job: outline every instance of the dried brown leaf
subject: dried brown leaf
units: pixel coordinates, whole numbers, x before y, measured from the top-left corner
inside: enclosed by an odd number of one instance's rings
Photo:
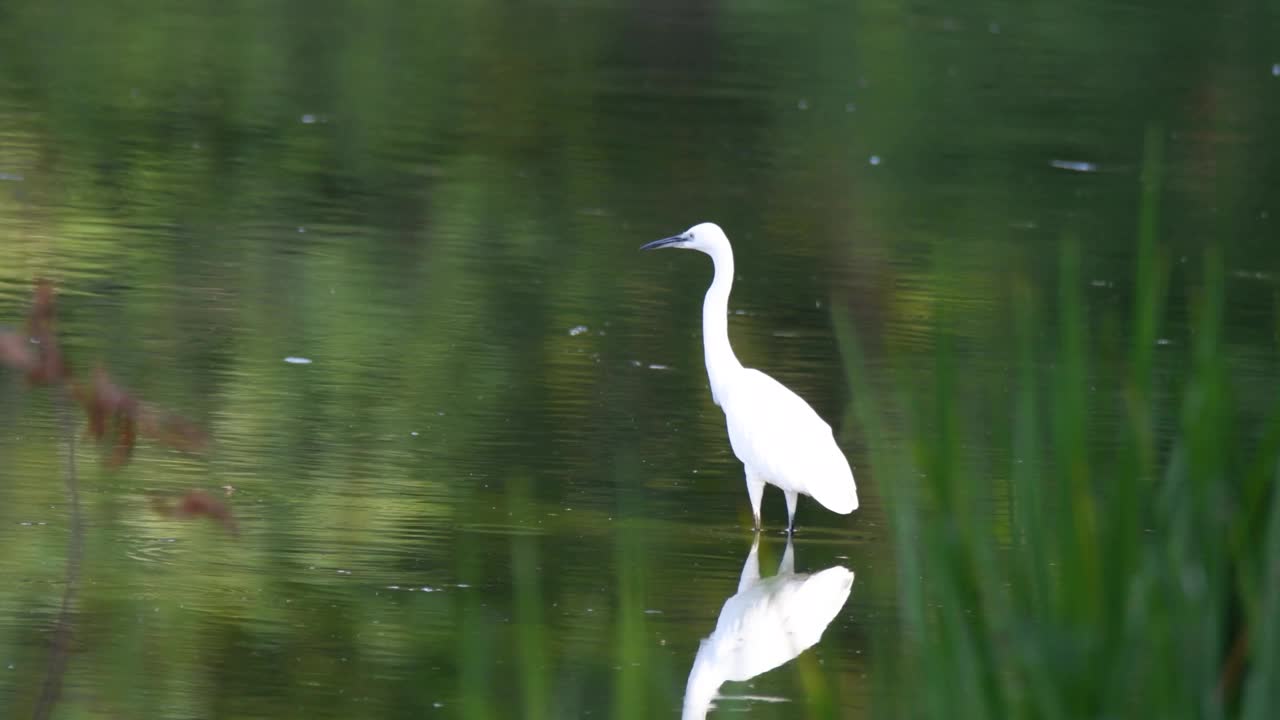
[[[52,284],[46,280],[39,280],[35,289],[33,305],[28,317],[27,328],[28,337],[36,346],[36,364],[28,370],[27,379],[30,385],[48,385],[62,382],[68,378],[69,371],[55,334],[55,298]]]
[[[229,506],[206,491],[200,490],[190,490],[177,499],[177,503],[171,503],[165,499],[156,497],[152,499],[153,510],[166,517],[185,519],[204,517],[219,522],[229,533],[238,534],[238,526]]]
[[[28,339],[18,333],[10,331],[0,331],[0,363],[20,372],[30,373],[37,365],[37,356]]]
[[[35,336],[46,333],[51,333],[56,310],[54,291],[52,283],[45,279],[36,280],[36,286],[34,291],[33,304],[28,317],[28,331],[30,335]]]
[[[50,282],[41,280],[36,283],[32,306],[27,318],[26,335],[11,331],[0,331],[0,363],[26,372],[31,385],[70,384],[72,393],[86,413],[89,436],[98,441],[112,441],[112,450],[106,461],[111,466],[121,466],[130,458],[140,433],[176,449],[191,452],[203,450],[208,445],[208,437],[199,427],[181,417],[139,402],[133,395],[114,383],[102,367],[95,369],[88,385],[74,382],[57,340],[55,329],[56,309],[54,288]]]
[[[109,465],[118,466],[127,461],[136,443],[137,433],[137,417],[139,413],[139,404],[132,396],[114,383],[103,368],[95,368],[89,387],[75,386],[74,395],[84,408],[88,421],[88,433],[94,439],[100,441],[107,439],[109,432],[114,432],[113,452],[108,461]]]
[[[137,437],[136,424],[129,415],[121,414],[116,417],[116,440],[111,454],[107,461],[108,466],[119,467],[126,463],[130,457],[135,446]]]
[[[208,435],[194,423],[178,415],[160,410],[147,404],[139,404],[137,415],[137,422],[139,432],[165,445],[186,452],[200,452],[207,447],[209,440]]]

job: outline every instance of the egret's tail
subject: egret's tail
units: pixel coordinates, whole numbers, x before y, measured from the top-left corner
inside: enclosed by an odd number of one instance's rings
[[[856,485],[852,472],[842,454],[840,458],[843,472],[838,472],[827,482],[819,483],[818,492],[812,493],[814,499],[830,511],[841,514],[849,514],[859,507]]]
[[[815,497],[826,509],[839,514],[848,514],[860,507],[855,485],[851,482],[847,486],[847,492],[841,493],[825,493],[820,497]]]

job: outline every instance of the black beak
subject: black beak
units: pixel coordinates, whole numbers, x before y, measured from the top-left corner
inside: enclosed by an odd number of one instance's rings
[[[645,250],[657,249],[670,246],[684,241],[687,239],[683,234],[653,241],[642,246],[638,249]]]

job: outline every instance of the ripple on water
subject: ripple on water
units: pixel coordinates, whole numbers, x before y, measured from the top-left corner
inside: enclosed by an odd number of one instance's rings
[[[468,523],[465,528],[468,532],[507,536],[543,536],[549,534],[546,528],[523,524],[490,522],[492,523]]]
[[[121,538],[120,542],[125,546],[123,555],[130,560],[149,563],[174,564],[180,552],[178,538],[174,537],[132,536]]]

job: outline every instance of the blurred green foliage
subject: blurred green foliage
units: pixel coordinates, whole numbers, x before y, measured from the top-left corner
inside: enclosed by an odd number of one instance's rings
[[[1169,262],[1156,228],[1163,156],[1160,133],[1152,130],[1146,144],[1132,315],[1119,361],[1103,366],[1098,348],[1109,342],[1083,299],[1079,243],[1063,242],[1056,304],[1022,282],[1012,286],[1013,390],[996,398],[966,390],[947,330],[939,330],[935,385],[925,392],[871,384],[848,313],[835,314],[858,415],[870,435],[875,473],[893,505],[902,627],[881,640],[897,650],[886,661],[882,698],[886,716],[980,718],[1171,717],[1271,717],[1279,709],[1274,665],[1280,640],[1274,632],[1280,577],[1280,411],[1251,419],[1236,399],[1238,390],[1228,371],[1224,324],[1227,296],[1221,247],[1211,246],[1197,259],[1203,273],[1192,289],[1186,372],[1157,378],[1151,355],[1163,337]],[[964,460],[965,448],[1006,446],[1010,466],[1004,481],[994,483]],[[884,418],[902,413],[911,418],[911,442],[886,450]],[[922,479],[918,496],[898,486],[916,476]],[[914,691],[903,693],[895,679],[910,677]],[[966,425],[964,417],[986,417],[982,426]],[[1108,417],[1119,421],[1104,431],[1097,426]]]

